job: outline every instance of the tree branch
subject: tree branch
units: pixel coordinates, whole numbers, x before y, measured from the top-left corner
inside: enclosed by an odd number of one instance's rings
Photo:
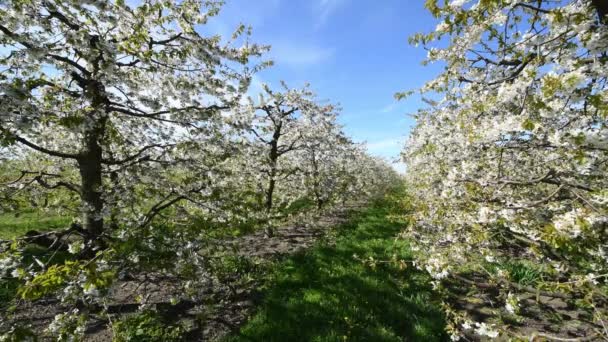
[[[154,145],[149,145],[144,147],[137,152],[137,153],[120,160],[108,159],[102,159],[102,163],[106,165],[122,165],[126,163],[130,162],[138,158],[145,152],[153,148],[163,148],[175,146],[175,144],[159,145],[161,144],[152,144]],[[142,161],[148,159],[145,157],[141,159]]]
[[[43,178],[45,174],[40,174],[34,178],[35,181],[42,186],[47,189],[55,189],[61,187],[65,188],[71,191],[77,193],[80,197],[81,193],[77,186],[73,184],[64,181],[60,181],[54,184],[50,184],[46,182]]]
[[[7,129],[0,127],[0,131],[16,141],[33,149],[37,151],[51,156],[68,159],[79,159],[81,155],[75,154],[65,153],[48,149],[35,144],[23,138],[12,133]]]
[[[519,4],[515,4],[514,7],[521,7],[529,9],[539,13],[548,14],[552,13],[551,12],[550,10],[543,9],[539,7],[534,6],[529,4],[523,3],[517,3]]]
[[[45,55],[51,58],[65,63],[74,67],[86,75],[90,75],[90,72],[84,67],[76,62],[69,59],[69,58],[49,53]],[[0,24],[0,31],[13,39],[20,44],[27,48],[31,50],[36,48],[35,46],[24,40],[17,34],[11,31],[4,26]]]

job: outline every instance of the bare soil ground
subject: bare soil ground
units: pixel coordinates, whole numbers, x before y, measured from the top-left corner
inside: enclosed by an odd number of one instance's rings
[[[137,294],[146,293],[145,305],[157,310],[165,316],[188,327],[187,341],[210,341],[217,340],[231,331],[236,332],[239,326],[245,322],[260,298],[256,290],[262,279],[251,279],[245,282],[238,274],[230,275],[221,279],[210,274],[205,280],[205,286],[198,289],[201,299],[196,301],[185,299],[181,292],[178,280],[159,274],[140,274],[117,282],[110,291],[110,299],[106,305],[107,312],[111,313],[114,321],[127,314],[135,312],[140,308],[140,302],[136,300]],[[227,250],[235,251],[237,255],[251,259],[258,263],[273,260],[308,248],[333,228],[347,221],[349,212],[358,204],[339,208],[316,218],[313,224],[300,224],[296,222],[277,229],[273,237],[266,237],[264,231],[259,231],[249,235],[218,241]],[[63,307],[56,299],[43,299],[33,302],[19,305],[13,319],[17,322],[30,325],[34,331],[42,331],[53,319],[56,314],[64,312],[69,308]],[[108,341],[112,340],[111,322],[104,317],[87,325],[86,341]],[[172,298],[181,298],[176,305],[171,303]]]
[[[483,286],[477,286],[473,284],[464,284],[456,280],[448,284],[449,294],[447,301],[456,310],[464,312],[476,322],[485,322],[491,324],[499,318],[506,323],[509,334],[500,336],[497,340],[502,341],[518,340],[541,341],[569,341],[573,342],[594,341],[606,341],[602,336],[606,328],[598,323],[594,322],[593,312],[581,310],[574,303],[574,299],[561,298],[532,292],[520,296],[521,312],[516,316],[506,313],[503,307],[504,299],[499,298],[496,284],[488,285],[481,274],[472,278]],[[469,341],[483,341],[488,340],[476,335],[470,330],[465,332]]]

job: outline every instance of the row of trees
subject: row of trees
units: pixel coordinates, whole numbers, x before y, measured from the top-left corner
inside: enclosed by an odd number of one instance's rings
[[[90,309],[58,315],[50,327],[51,333],[66,336],[82,333],[88,317],[103,311],[104,296],[120,274],[152,270],[179,277],[192,295],[197,281],[202,281],[206,259],[200,252],[209,242],[206,235],[211,228],[230,229],[241,225],[271,227],[298,210],[323,209],[336,203],[369,195],[395,179],[394,172],[381,161],[371,157],[345,136],[336,120],[339,110],[335,105],[321,103],[309,88],[290,89],[285,85],[276,91],[267,86],[256,100],[246,96],[252,75],[271,63],[255,61],[269,48],[249,42],[250,30],[240,26],[229,40],[201,34],[203,25],[220,11],[220,3],[196,0],[172,1],[146,0],[134,8],[123,1],[14,0],[0,3],[0,157],[2,161],[0,212],[15,213],[34,206],[75,218],[71,228],[60,232],[46,233],[4,244],[0,253],[0,277],[19,281],[18,298],[32,300],[55,294],[66,304],[78,302]],[[47,257],[32,260],[25,251],[31,241],[50,247]],[[62,263],[53,259],[57,250],[67,250],[75,256]],[[0,330],[16,332],[7,319],[1,320]]]
[[[514,0],[484,1],[456,0],[444,4],[431,0],[425,5],[440,22],[435,32],[413,36],[412,41],[428,47],[428,62],[445,62],[445,71],[423,88],[431,105],[416,115],[417,124],[403,153],[408,166],[408,176],[414,207],[411,217],[413,224],[405,234],[413,237],[419,251],[419,266],[432,275],[438,288],[443,289],[455,281],[471,290],[492,293],[484,305],[495,308],[480,314],[466,309],[472,306],[446,301],[446,312],[450,321],[449,329],[454,340],[473,335],[490,337],[521,338],[530,333],[516,326],[524,324],[540,327],[537,322],[525,321],[534,313],[550,315],[552,299],[567,302],[574,324],[557,329],[556,337],[542,331],[533,334],[550,339],[571,340],[561,334],[581,334],[577,327],[582,327],[587,338],[608,337],[607,283],[608,269],[608,33],[606,2],[589,0],[567,1]],[[538,275],[528,284],[520,282],[522,269]]]

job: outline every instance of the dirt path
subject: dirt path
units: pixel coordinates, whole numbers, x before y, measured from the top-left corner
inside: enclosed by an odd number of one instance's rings
[[[145,274],[126,280],[120,280],[111,290],[110,301],[107,305],[107,310],[114,315],[113,321],[125,314],[137,311],[140,305],[136,298],[139,293],[146,293],[146,302],[149,307],[155,308],[174,321],[178,321],[188,327],[187,341],[213,341],[236,329],[246,321],[259,299],[256,289],[260,284],[261,279],[244,281],[238,273],[221,279],[211,275],[205,278],[203,287],[199,289],[201,300],[197,301],[182,299],[175,305],[171,305],[171,299],[183,297],[177,280],[160,274]],[[268,238],[262,231],[236,238],[223,240],[219,242],[225,249],[235,251],[238,256],[261,263],[308,248],[331,228],[347,221],[349,211],[362,205],[352,205],[336,209],[315,219],[313,224],[300,224],[296,222],[277,229],[273,237]],[[50,323],[55,315],[67,310],[55,300],[41,300],[19,306],[15,315],[15,320],[25,324],[31,324],[35,331],[40,331]],[[112,333],[104,317],[88,325],[86,341],[111,341]]]

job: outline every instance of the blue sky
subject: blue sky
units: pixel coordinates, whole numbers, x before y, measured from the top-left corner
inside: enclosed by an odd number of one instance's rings
[[[222,12],[210,22],[210,28],[226,37],[240,23],[253,26],[253,41],[273,46],[269,56],[275,63],[273,67],[259,73],[254,81],[277,85],[280,80],[286,81],[290,87],[299,87],[308,81],[321,99],[339,103],[343,109],[341,120],[346,132],[358,142],[367,141],[369,152],[392,160],[396,159],[414,121],[406,115],[415,112],[423,104],[415,98],[397,102],[392,98],[396,92],[418,88],[438,72],[438,67],[420,65],[427,53],[421,48],[408,45],[407,38],[414,33],[434,30],[437,21],[424,9],[422,0],[228,0]],[[395,165],[397,169],[403,169],[403,165]]]

